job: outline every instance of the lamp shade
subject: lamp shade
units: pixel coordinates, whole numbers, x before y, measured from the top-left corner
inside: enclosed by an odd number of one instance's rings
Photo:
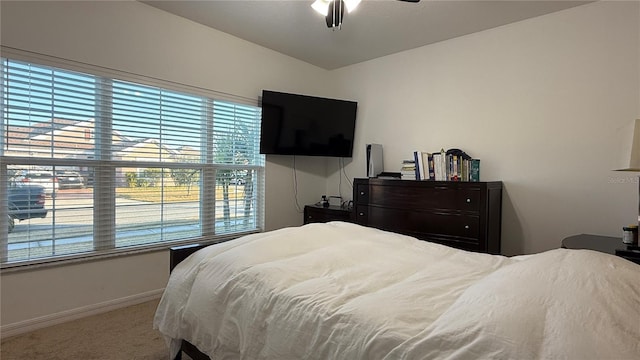
[[[629,165],[627,168],[619,169],[616,171],[633,171],[640,172],[640,118],[635,121],[634,127],[633,140],[631,146]]]

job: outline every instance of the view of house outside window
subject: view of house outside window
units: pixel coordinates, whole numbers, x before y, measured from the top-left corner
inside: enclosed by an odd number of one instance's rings
[[[8,224],[0,234],[0,253],[3,266],[44,260],[191,241],[215,241],[218,236],[258,231],[262,228],[264,156],[259,154],[260,109],[257,104],[251,105],[131,82],[8,59],[2,59],[1,136],[0,165],[2,198],[7,200],[0,213]]]

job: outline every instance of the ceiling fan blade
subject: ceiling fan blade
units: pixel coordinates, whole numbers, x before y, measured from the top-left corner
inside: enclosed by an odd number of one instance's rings
[[[332,1],[329,5],[329,9],[328,13],[325,18],[327,27],[329,28],[338,27],[341,25],[345,15],[345,3],[341,0]],[[337,2],[337,7],[336,5]]]

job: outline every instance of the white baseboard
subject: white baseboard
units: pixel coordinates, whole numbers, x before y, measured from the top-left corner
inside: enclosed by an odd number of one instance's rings
[[[98,314],[138,304],[160,298],[165,288],[142,293],[126,297],[95,304],[89,305],[52,314],[15,323],[4,325],[0,327],[0,338],[5,338],[66,322],[89,316]]]

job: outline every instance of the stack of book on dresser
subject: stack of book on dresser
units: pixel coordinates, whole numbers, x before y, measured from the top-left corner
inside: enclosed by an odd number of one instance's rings
[[[416,164],[414,160],[403,160],[402,163],[401,171],[400,172],[402,181],[403,180],[417,180]]]
[[[480,181],[480,160],[472,158],[463,151],[458,149],[450,149],[446,151],[443,148],[441,151],[432,153],[419,151],[414,151],[414,160],[415,180],[422,180],[449,181],[470,181],[475,182]]]

